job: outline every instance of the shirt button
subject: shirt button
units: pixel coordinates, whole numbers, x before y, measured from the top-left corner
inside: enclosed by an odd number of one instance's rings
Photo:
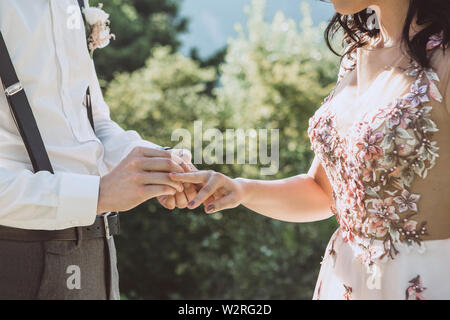
[[[72,220],[69,222],[73,225],[77,225],[78,223],[78,221],[76,220]]]

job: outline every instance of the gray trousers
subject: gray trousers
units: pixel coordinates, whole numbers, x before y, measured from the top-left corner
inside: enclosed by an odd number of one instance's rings
[[[103,300],[116,300],[120,299],[118,282],[117,259],[114,241],[112,238],[108,240],[100,239],[69,241],[59,241],[25,242],[0,240],[0,300]]]

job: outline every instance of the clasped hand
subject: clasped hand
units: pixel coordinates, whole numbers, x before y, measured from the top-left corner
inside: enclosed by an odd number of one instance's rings
[[[238,179],[232,179],[220,173],[211,170],[205,171],[199,171],[192,165],[190,152],[185,150],[172,150],[176,155],[183,159],[184,163],[183,165],[184,173],[174,172],[168,175],[173,182],[182,183],[184,188],[183,192],[178,192],[174,195],[166,195],[158,197],[159,203],[166,208],[171,210],[177,207],[183,209],[185,208],[194,209],[203,204],[205,213],[210,214],[222,210],[234,208],[241,204],[243,196],[242,182]]]
[[[186,173],[172,173],[168,175],[173,181],[191,185],[193,185],[198,192],[192,200],[190,200],[187,206],[190,209],[194,209],[203,204],[205,212],[209,214],[222,210],[234,208],[242,203],[243,195],[243,182],[239,179],[232,179],[220,173],[210,170],[206,171],[197,171]]]
[[[97,210],[98,214],[117,211],[127,211],[152,198],[157,198],[164,207],[171,210],[176,207],[194,209],[204,203],[206,213],[212,213],[224,209],[236,207],[242,200],[242,187],[238,178],[234,180],[214,171],[199,171],[192,165],[190,152],[186,150],[164,150],[141,147],[137,147],[109,173],[100,179],[100,183]]]

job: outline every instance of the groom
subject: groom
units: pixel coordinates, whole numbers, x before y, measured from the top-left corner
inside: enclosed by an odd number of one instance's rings
[[[116,253],[112,236],[119,233],[118,215],[110,212],[126,211],[154,197],[164,197],[166,207],[177,205],[183,208],[195,195],[195,188],[184,189],[183,185],[170,179],[167,173],[190,171],[190,157],[184,157],[177,151],[169,151],[143,139],[134,131],[125,131],[110,119],[109,109],[103,98],[92,60],[88,51],[85,28],[67,28],[68,8],[78,7],[78,0],[1,0],[0,5],[0,28],[7,50],[1,54],[2,81],[6,93],[0,95],[0,299],[119,299],[118,277],[116,263]],[[44,171],[34,173],[28,154],[10,109],[18,100],[20,96],[20,102],[16,107],[23,108],[27,97],[54,172]],[[5,64],[8,54],[20,82],[6,87]],[[91,103],[85,102],[86,92],[90,93]]]

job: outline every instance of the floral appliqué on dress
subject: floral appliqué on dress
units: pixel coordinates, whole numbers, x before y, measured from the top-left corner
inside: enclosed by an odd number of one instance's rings
[[[395,257],[400,246],[423,250],[422,237],[427,234],[426,222],[418,219],[418,212],[420,195],[411,190],[411,184],[415,178],[425,179],[429,171],[435,164],[439,149],[433,139],[433,133],[439,130],[431,119],[431,106],[427,105],[431,99],[441,102],[443,98],[435,83],[439,81],[437,74],[431,69],[422,68],[412,60],[409,66],[402,70],[412,81],[409,92],[389,105],[373,112],[370,118],[365,117],[351,128],[351,134],[341,137],[336,128],[335,115],[325,106],[310,119],[308,134],[311,140],[312,147],[326,171],[333,189],[334,204],[331,209],[337,218],[344,241],[350,244],[359,260],[365,264],[370,275],[367,284],[369,288],[378,288],[380,284],[381,269],[376,262]],[[344,75],[340,74],[338,83],[347,73],[355,68],[356,63],[351,63],[345,60]],[[434,49],[441,44],[435,36],[430,39],[429,48]],[[330,101],[334,94],[334,90],[325,101]]]
[[[409,281],[409,286],[406,290],[405,295],[405,299],[408,300],[425,300],[425,299],[421,294],[422,292],[426,290],[426,288],[424,288],[420,278],[420,275],[417,275],[416,277]]]
[[[345,300],[351,300],[352,298],[352,294],[353,290],[352,287],[348,286],[344,284],[344,288],[345,292],[344,292],[343,296]]]

